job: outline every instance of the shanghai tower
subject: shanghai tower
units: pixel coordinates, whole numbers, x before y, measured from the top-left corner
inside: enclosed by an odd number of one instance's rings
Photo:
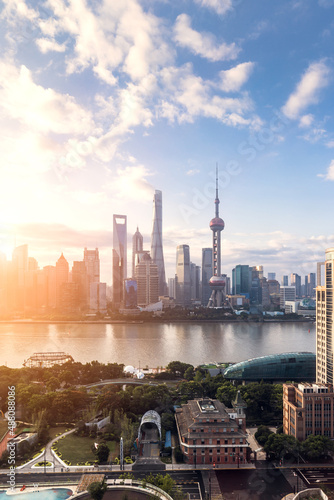
[[[153,261],[158,267],[159,285],[159,296],[165,295],[166,289],[166,285],[165,272],[163,252],[162,233],[162,191],[156,190],[154,195],[153,202],[153,225],[151,237],[151,257]]]

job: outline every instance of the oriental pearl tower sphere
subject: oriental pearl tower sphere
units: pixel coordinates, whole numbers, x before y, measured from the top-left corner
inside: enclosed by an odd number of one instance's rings
[[[213,270],[214,274],[209,281],[212,292],[209,300],[208,307],[222,307],[225,296],[225,281],[221,274],[221,231],[224,230],[225,224],[223,220],[219,216],[219,203],[220,203],[218,195],[218,167],[216,167],[216,187],[215,210],[215,217],[210,222],[210,228],[213,233]]]

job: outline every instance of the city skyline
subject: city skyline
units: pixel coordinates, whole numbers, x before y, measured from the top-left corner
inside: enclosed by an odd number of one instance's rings
[[[0,248],[9,258],[15,246],[27,243],[41,266],[57,261],[61,252],[72,262],[84,247],[100,249],[102,281],[110,282],[112,274],[112,214],[127,214],[129,236],[139,226],[147,246],[151,235],[152,198],[155,190],[163,191],[164,258],[167,278],[175,275],[175,252],[178,245],[189,244],[192,262],[201,263],[201,249],[211,246],[210,221],[215,186],[215,164],[219,165],[219,188],[222,212],[226,223],[222,247],[222,270],[231,276],[231,268],[238,264],[263,265],[267,272],[308,274],[322,258],[324,249],[333,246],[334,237],[325,215],[333,212],[334,148],[333,99],[333,63],[331,52],[333,41],[333,1],[319,0],[311,4],[294,0],[284,0],[275,6],[260,0],[252,3],[223,0],[186,0],[178,4],[129,0],[110,2],[106,0],[89,6],[80,1],[78,9],[62,1],[39,5],[35,1],[3,2],[0,19],[2,43],[0,97],[2,142],[1,146],[1,202]]]

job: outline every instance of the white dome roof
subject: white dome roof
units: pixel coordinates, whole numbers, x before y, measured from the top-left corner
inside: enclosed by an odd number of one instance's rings
[[[131,365],[129,365],[125,367],[124,370],[125,373],[133,373],[135,372],[135,368]]]

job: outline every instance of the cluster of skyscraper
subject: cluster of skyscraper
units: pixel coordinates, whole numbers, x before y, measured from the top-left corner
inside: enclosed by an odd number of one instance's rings
[[[212,234],[212,248],[202,248],[202,268],[190,261],[190,247],[185,244],[176,247],[176,272],[174,277],[169,279],[167,288],[164,262],[162,232],[162,193],[156,189],[153,200],[153,220],[150,250],[143,250],[143,238],[137,226],[132,242],[132,257],[131,276],[128,276],[127,263],[127,216],[114,214],[113,219],[112,284],[112,306],[114,311],[143,308],[160,309],[164,306],[179,305],[185,307],[200,305],[207,307],[245,308],[252,305],[274,310],[285,308],[287,312],[296,312],[296,298],[315,296],[316,276],[314,272],[305,277],[305,283],[301,285],[301,277],[295,273],[291,274],[289,287],[288,276],[283,276],[281,286],[276,279],[275,273],[269,273],[267,278],[263,276],[263,266],[236,265],[232,272],[232,288],[230,278],[221,272],[221,233],[226,225],[219,215],[218,176],[217,172],[216,180],[215,214],[210,223]],[[98,250],[84,250],[84,257],[82,261],[74,261],[71,273],[68,262],[62,254],[55,266],[49,266],[39,269],[36,260],[28,257],[28,248],[26,244],[14,249],[12,261],[7,262],[6,258],[0,254],[0,313],[24,312],[41,313],[55,310],[62,313],[85,312],[107,312],[106,283],[100,283],[100,263]]]
[[[113,215],[113,222],[113,299],[112,301],[114,310],[125,309],[133,309],[138,306],[144,308],[150,305],[159,304],[159,297],[167,296],[167,287],[166,283],[163,251],[162,232],[162,192],[156,189],[153,200],[153,224],[151,238],[151,251],[143,250],[143,238],[138,228],[133,237],[132,254],[132,277],[127,276],[127,215]]]
[[[74,261],[71,272],[68,262],[62,253],[55,266],[50,265],[39,269],[37,259],[28,256],[28,244],[14,248],[11,261],[7,261],[5,255],[0,255],[0,314],[48,314],[55,312],[63,314],[107,312],[106,294],[106,283],[100,283],[100,262],[98,249],[92,250],[84,249],[84,256],[82,261]]]

